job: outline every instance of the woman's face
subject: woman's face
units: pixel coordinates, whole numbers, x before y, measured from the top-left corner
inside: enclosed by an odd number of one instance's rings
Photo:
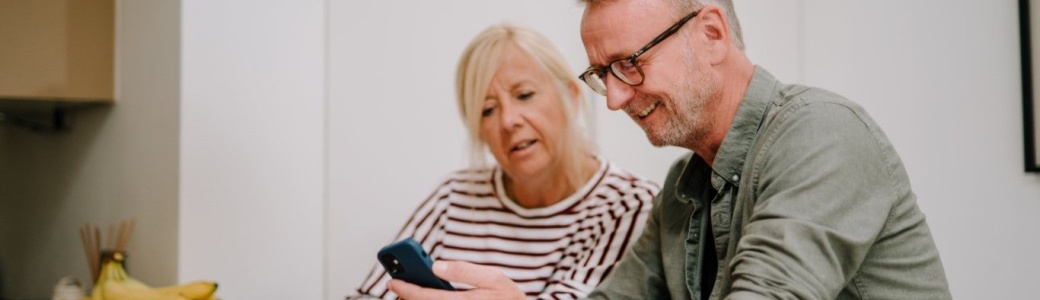
[[[493,77],[486,95],[482,111],[480,134],[499,164],[511,179],[520,180],[548,176],[560,166],[557,146],[566,128],[566,116],[558,91],[551,78],[543,74],[533,60],[526,54],[513,47],[509,47],[503,54],[504,59]]]

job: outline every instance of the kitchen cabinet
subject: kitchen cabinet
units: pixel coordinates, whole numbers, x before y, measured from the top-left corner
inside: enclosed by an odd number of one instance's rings
[[[112,103],[114,96],[114,0],[0,0],[0,121],[12,122],[20,125],[42,123],[52,127],[63,127],[63,118],[69,108],[95,103]]]
[[[113,101],[114,11],[114,0],[0,0],[0,98],[32,100],[63,101]]]

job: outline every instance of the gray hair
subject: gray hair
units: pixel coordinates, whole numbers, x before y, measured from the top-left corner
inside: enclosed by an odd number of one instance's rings
[[[703,7],[707,5],[714,5],[720,7],[725,14],[730,28],[731,39],[734,46],[743,51],[745,50],[745,46],[739,21],[736,15],[732,0],[664,0],[677,9],[677,15],[683,15],[688,13],[695,9]],[[586,5],[613,1],[615,0],[579,0],[579,3]]]

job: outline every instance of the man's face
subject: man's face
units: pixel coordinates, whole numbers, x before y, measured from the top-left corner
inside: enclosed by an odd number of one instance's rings
[[[719,92],[719,76],[696,55],[699,38],[698,18],[688,21],[685,27],[640,56],[637,62],[644,76],[644,82],[637,86],[626,85],[611,74],[606,75],[607,99],[608,107],[613,110],[623,110],[645,131],[650,142],[656,146],[670,145],[687,147],[708,132],[712,116],[713,100]],[[604,66],[615,60],[630,56],[688,12],[678,12],[669,4],[656,0],[624,0],[611,2],[592,4],[586,9],[581,26],[581,33],[590,64],[594,66]]]

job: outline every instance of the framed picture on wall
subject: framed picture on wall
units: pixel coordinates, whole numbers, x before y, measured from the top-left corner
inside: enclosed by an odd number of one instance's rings
[[[1040,172],[1040,148],[1037,144],[1040,138],[1040,88],[1040,39],[1040,0],[1019,0],[1019,11],[1023,86],[1023,112],[1025,156],[1025,171],[1030,172]]]

